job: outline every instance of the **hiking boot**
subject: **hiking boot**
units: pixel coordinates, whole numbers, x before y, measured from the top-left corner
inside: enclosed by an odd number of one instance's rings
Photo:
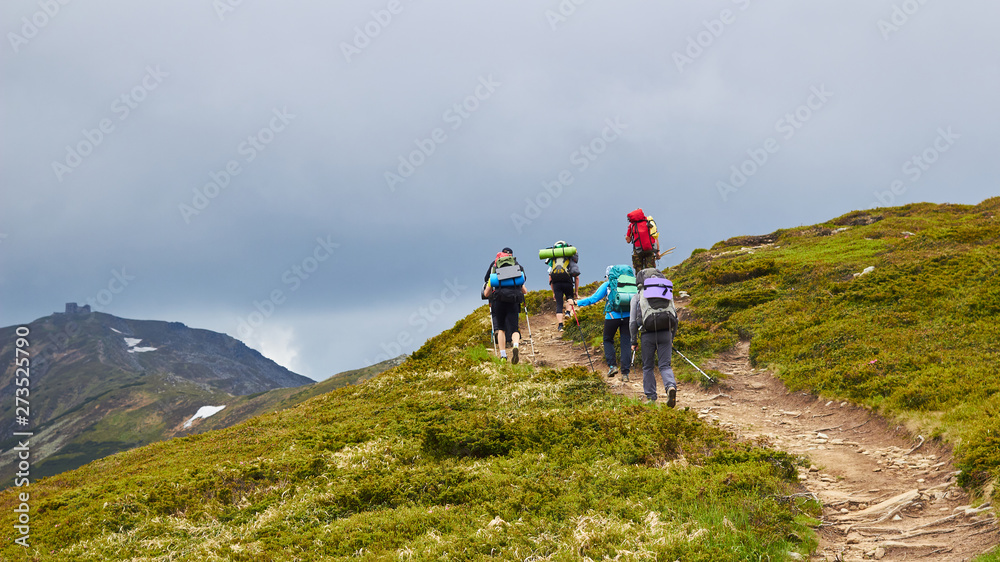
[[[611,366],[609,369],[607,376],[612,377],[619,372],[618,367],[616,366]]]
[[[561,323],[559,323],[557,327],[557,331],[559,332],[563,332],[564,331],[563,324]]]
[[[621,378],[622,382],[630,382],[629,374],[627,373],[622,373],[622,374]]]
[[[657,402],[655,397],[651,398],[647,396],[642,400],[644,404],[652,406],[656,406]]]
[[[676,405],[676,387],[670,387],[667,392],[667,407],[672,408]]]
[[[519,349],[517,345],[515,344],[512,349],[512,358],[511,363],[514,364],[518,364],[519,360]]]

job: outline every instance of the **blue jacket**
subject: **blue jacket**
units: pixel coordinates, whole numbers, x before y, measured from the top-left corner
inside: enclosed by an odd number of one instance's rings
[[[577,305],[582,307],[593,304],[605,299],[608,295],[608,282],[606,281],[599,286],[595,293],[590,296],[577,301]],[[628,311],[624,312],[609,311],[606,309],[605,319],[624,319],[630,316]]]

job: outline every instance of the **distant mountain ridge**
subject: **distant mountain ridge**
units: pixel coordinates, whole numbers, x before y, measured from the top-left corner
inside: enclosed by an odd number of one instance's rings
[[[200,431],[200,419],[187,428],[183,425],[203,406],[232,405],[236,397],[313,384],[313,380],[286,369],[228,335],[188,327],[178,322],[124,319],[69,302],[64,313],[56,313],[27,324],[30,355],[30,413],[28,426],[17,426],[15,411],[15,326],[0,329],[0,359],[5,367],[5,376],[0,387],[0,429],[6,437],[17,431],[32,431],[33,477],[55,474],[118,451],[178,435]],[[4,459],[0,468],[0,482],[8,485],[16,464]],[[244,408],[236,423],[261,412],[253,408]],[[0,444],[5,452],[15,444],[8,440]]]

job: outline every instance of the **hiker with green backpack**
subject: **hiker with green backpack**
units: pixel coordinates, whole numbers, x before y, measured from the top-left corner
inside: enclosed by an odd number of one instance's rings
[[[580,270],[578,266],[579,256],[576,248],[561,240],[550,247],[539,251],[539,259],[545,260],[548,266],[549,282],[556,304],[556,313],[557,331],[563,332],[563,302],[565,297],[567,303],[571,303],[573,299],[578,299]]]
[[[489,300],[491,316],[494,331],[493,336],[498,348],[501,361],[507,361],[506,345],[511,345],[512,351],[511,364],[519,363],[519,343],[520,339],[519,324],[520,306],[527,291],[524,285],[526,278],[522,267],[517,261],[509,247],[505,247],[496,256],[486,273],[482,297]]]
[[[678,324],[676,310],[673,300],[673,285],[660,271],[654,268],[640,270],[637,280],[639,290],[630,303],[630,317],[629,326],[632,342],[640,341],[638,335],[641,328],[641,339],[643,371],[643,390],[648,402],[655,405],[657,398],[657,387],[653,368],[658,368],[667,396],[667,407],[675,407],[677,387],[671,364],[672,345]],[[635,351],[637,346],[634,342],[631,349]]]
[[[633,269],[629,265],[613,265],[606,269],[606,281],[600,285],[594,294],[576,302],[577,306],[583,307],[607,299],[605,306],[605,318],[603,334],[603,343],[606,363],[609,367],[607,377],[612,377],[619,372],[614,343],[615,334],[619,332],[621,365],[621,380],[628,383],[631,364],[629,349],[633,347],[629,326],[630,304],[632,297],[638,292]],[[576,312],[571,308],[571,315]]]

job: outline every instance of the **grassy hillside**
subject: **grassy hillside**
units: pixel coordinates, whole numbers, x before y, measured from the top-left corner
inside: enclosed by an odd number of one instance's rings
[[[233,397],[226,401],[227,408],[207,419],[194,421],[192,429],[199,433],[206,431],[228,427],[254,416],[287,408],[336,389],[366,381],[392,367],[399,365],[406,359],[404,355],[366,367],[339,373],[319,382],[298,387],[283,388],[245,396]]]
[[[335,389],[364,381],[402,362],[401,357],[360,369],[340,373],[322,381],[298,387],[282,388],[245,396],[237,396],[168,374],[133,374],[98,365],[94,368],[106,378],[90,397],[34,429],[35,441],[33,474],[37,478],[52,476],[114,453],[180,435],[185,435],[228,427],[258,415],[284,409]],[[1,458],[0,474],[5,487],[13,484],[16,465],[12,448],[18,443],[18,437],[13,436],[0,443],[6,454]],[[189,428],[183,424],[203,405],[227,405],[224,410],[206,419],[195,420]],[[66,391],[49,384],[36,389],[36,395],[58,395]],[[53,433],[74,436],[42,441],[41,437]]]
[[[3,542],[0,555],[4,560],[276,560],[436,558],[567,559],[612,557],[699,560],[785,559],[789,552],[807,553],[813,543],[807,511],[816,509],[797,496],[795,459],[750,443],[736,444],[717,428],[700,422],[693,412],[650,407],[610,393],[601,377],[578,367],[557,371],[499,364],[487,354],[489,323],[485,306],[419,349],[407,362],[363,384],[339,389],[291,408],[218,431],[159,443],[98,460],[85,467],[0,494]],[[30,493],[30,549],[14,545],[15,493]]]
[[[957,444],[962,484],[977,485],[1000,476],[1000,342],[998,324],[1000,317],[1000,197],[972,206],[919,204],[849,214],[820,225],[778,231],[766,236],[734,238],[698,252],[670,272],[676,286],[691,293],[696,317],[686,322],[678,345],[704,350],[723,347],[740,337],[751,341],[751,358],[756,364],[773,366],[790,388],[816,391],[826,396],[853,400],[905,421],[915,431]]]
[[[98,312],[70,312],[52,314],[27,324],[30,355],[30,378],[15,376],[15,326],[0,328],[0,364],[4,365],[0,385],[0,450],[0,486],[12,485],[18,467],[15,450],[19,438],[12,432],[31,430],[34,477],[50,476],[113,453],[193,431],[182,426],[201,406],[233,403],[236,393],[259,393],[277,388],[299,386],[313,381],[287,370],[227,335],[191,328],[176,322],[125,319]],[[30,427],[17,425],[17,408],[30,404]],[[228,415],[230,425],[262,412],[243,408],[243,418]],[[141,341],[143,353],[131,348]],[[31,381],[28,386],[18,386],[14,383]]]
[[[5,560],[256,560],[485,558],[520,559],[637,558],[699,560],[788,559],[788,552],[808,552],[813,542],[809,516],[816,509],[797,496],[795,459],[753,443],[737,443],[689,411],[647,407],[608,392],[602,378],[578,367],[557,371],[496,363],[489,355],[489,320],[485,306],[429,342],[403,364],[364,383],[317,396],[300,405],[229,428],[128,451],[0,495]],[[693,302],[676,341],[695,360],[749,338],[753,362],[774,367],[790,387],[860,402],[906,421],[914,430],[957,444],[963,484],[978,485],[1000,474],[997,315],[1000,310],[1000,226],[995,218],[1000,198],[974,206],[925,204],[849,214],[824,224],[729,240],[695,254],[669,272],[677,290],[690,291]],[[30,494],[31,549],[14,545],[16,493]],[[583,333],[590,338],[601,322],[599,307],[590,307],[583,316]],[[529,308],[542,306],[544,292],[529,295]]]

